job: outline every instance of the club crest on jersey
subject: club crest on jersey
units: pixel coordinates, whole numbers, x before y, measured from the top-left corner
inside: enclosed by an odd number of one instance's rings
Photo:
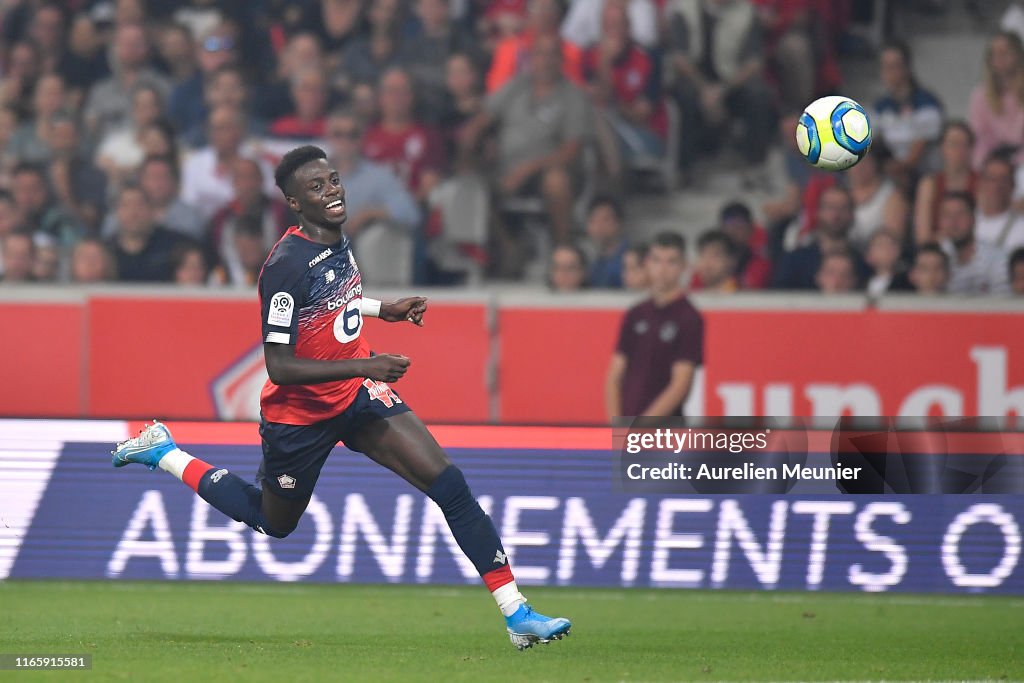
[[[290,327],[294,308],[294,300],[290,293],[284,292],[279,292],[272,296],[266,324],[270,325],[284,327]]]
[[[279,485],[283,489],[294,489],[296,485],[296,480],[292,477],[286,474],[278,476],[277,478]]]
[[[367,378],[364,380],[363,385],[368,391],[371,400],[380,400],[385,406],[390,408],[397,403],[399,404],[403,402],[398,396],[387,384]]]

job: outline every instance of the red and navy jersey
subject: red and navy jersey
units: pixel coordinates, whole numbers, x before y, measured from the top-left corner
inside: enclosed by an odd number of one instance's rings
[[[296,357],[323,360],[341,360],[370,357],[369,346],[361,335],[363,321],[360,309],[362,294],[361,277],[347,237],[331,245],[314,242],[293,225],[271,250],[259,277],[258,288],[262,312],[262,333],[264,342],[294,345]],[[314,424],[339,414],[352,403],[362,383],[363,377],[321,384],[278,386],[268,380],[261,393],[261,408],[264,419],[271,422],[299,425]]]

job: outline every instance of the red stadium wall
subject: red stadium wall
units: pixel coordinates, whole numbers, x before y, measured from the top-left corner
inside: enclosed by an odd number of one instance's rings
[[[1004,312],[717,310],[706,307],[706,371],[688,408],[699,414],[835,415],[840,414],[1024,414],[1024,363],[1017,350],[1024,335],[1024,315]],[[6,322],[0,341],[0,415],[22,416],[252,419],[264,373],[253,302],[243,299],[122,296],[101,295],[52,303],[0,302],[0,319]],[[544,308],[500,304],[493,319],[488,303],[432,302],[425,329],[370,321],[367,327],[375,349],[409,355],[414,364],[397,389],[428,421],[472,423],[599,424],[604,422],[603,385],[606,365],[616,337],[621,308]]]

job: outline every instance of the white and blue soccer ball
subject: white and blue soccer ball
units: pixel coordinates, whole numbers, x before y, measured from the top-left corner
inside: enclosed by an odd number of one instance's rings
[[[801,115],[797,125],[796,138],[799,151],[809,163],[818,168],[830,171],[842,171],[858,163],[868,152],[872,140],[871,123],[864,109],[854,100],[840,96],[826,96],[813,101]]]

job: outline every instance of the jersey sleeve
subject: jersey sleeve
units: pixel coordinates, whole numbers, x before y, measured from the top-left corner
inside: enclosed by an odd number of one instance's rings
[[[265,268],[260,279],[259,290],[261,306],[262,338],[264,342],[294,345],[298,340],[298,310],[303,302],[303,281],[302,274],[282,268],[277,265]]]
[[[685,317],[678,336],[678,343],[675,350],[674,362],[690,362],[695,366],[703,366],[704,344],[704,322],[702,316],[694,311]]]

